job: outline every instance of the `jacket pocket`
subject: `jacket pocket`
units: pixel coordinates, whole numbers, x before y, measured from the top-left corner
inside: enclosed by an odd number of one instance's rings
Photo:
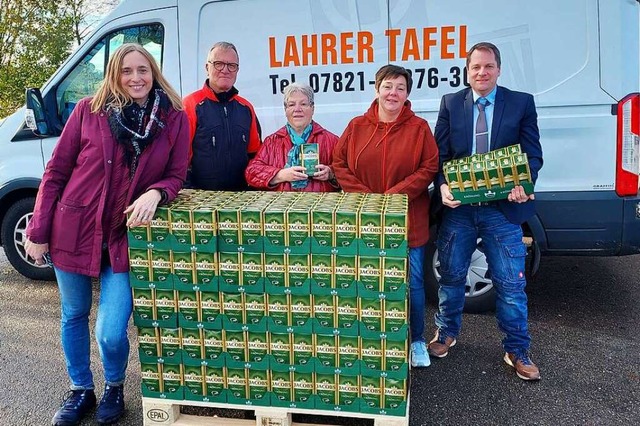
[[[75,205],[70,205],[75,203],[66,204],[60,201],[57,204],[52,225],[51,242],[52,246],[60,250],[72,253],[76,251],[80,234],[82,223],[86,221],[85,214],[86,207]]]

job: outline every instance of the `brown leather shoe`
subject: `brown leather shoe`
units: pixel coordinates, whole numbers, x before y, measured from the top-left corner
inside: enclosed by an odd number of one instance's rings
[[[429,354],[438,358],[445,358],[448,354],[449,348],[455,346],[456,342],[457,342],[455,338],[451,337],[440,337],[439,331],[437,331],[433,339],[429,342],[428,346],[428,350]]]
[[[541,379],[540,373],[538,368],[531,360],[527,353],[525,352],[520,354],[512,353],[505,353],[504,360],[507,364],[515,369],[517,376],[523,380],[532,381]]]

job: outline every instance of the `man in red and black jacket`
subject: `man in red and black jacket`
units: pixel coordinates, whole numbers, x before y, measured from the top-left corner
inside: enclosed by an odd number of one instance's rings
[[[227,42],[217,42],[209,51],[206,66],[208,78],[203,87],[184,98],[184,107],[189,120],[191,140],[189,186],[200,189],[238,191],[247,189],[244,173],[249,160],[255,155],[261,144],[261,129],[253,107],[248,101],[238,95],[238,91],[234,86],[239,68],[239,57],[235,46]]]

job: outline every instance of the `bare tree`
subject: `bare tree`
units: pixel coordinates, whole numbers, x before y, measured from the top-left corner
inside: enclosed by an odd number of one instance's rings
[[[92,30],[94,25],[103,17],[117,6],[122,0],[67,0],[66,5],[72,18],[75,43],[78,46],[83,40]]]

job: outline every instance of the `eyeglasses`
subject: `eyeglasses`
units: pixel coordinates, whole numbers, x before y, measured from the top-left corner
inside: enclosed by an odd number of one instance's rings
[[[239,67],[239,63],[230,63],[219,61],[206,61],[210,64],[218,71],[223,71],[225,67],[226,66],[229,72],[234,72],[238,71]]]
[[[311,107],[313,105],[307,102],[296,103],[290,102],[292,103],[287,103],[284,105],[286,109],[294,109],[298,107],[301,109],[307,109]]]

